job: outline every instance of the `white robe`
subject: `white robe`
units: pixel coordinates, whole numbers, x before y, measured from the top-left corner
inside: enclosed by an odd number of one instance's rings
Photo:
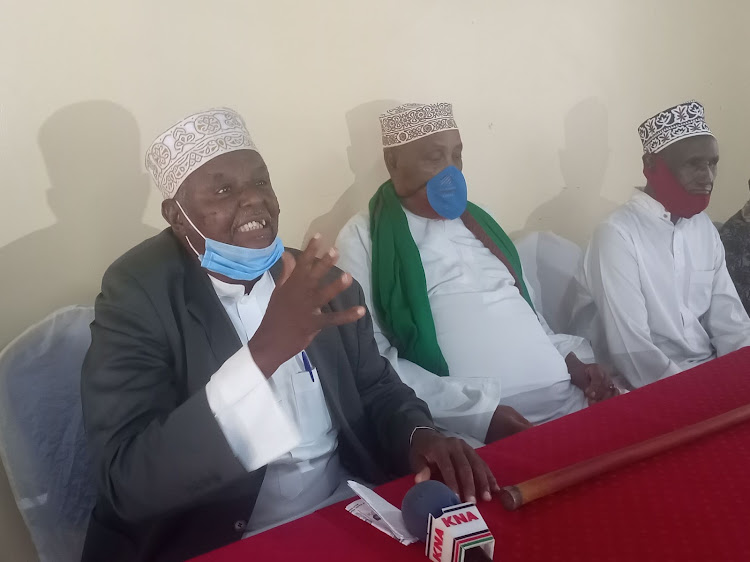
[[[582,289],[576,309],[576,332],[585,335],[581,323],[590,323],[594,311],[603,337],[594,340],[598,356],[610,362],[621,372],[630,387],[639,387],[690,368],[750,344],[750,322],[726,268],[724,250],[719,234],[706,213],[672,223],[671,217],[662,204],[643,192],[636,192],[630,201],[618,209],[596,229],[586,254],[579,282]]]
[[[345,484],[348,475],[340,464],[337,451],[338,433],[327,407],[317,371],[308,372],[300,353],[283,363],[268,380],[257,367],[247,345],[243,345],[212,377],[206,387],[207,400],[231,448],[249,472],[266,464],[266,473],[246,529],[246,536],[304,515],[332,502],[352,496]],[[244,285],[226,283],[208,276],[242,343],[246,344],[255,333],[263,319],[275,285],[273,278],[267,271],[246,296]]]
[[[450,377],[439,377],[398,356],[397,352],[382,332],[372,304],[371,281],[371,242],[368,216],[363,214],[353,217],[341,231],[336,243],[341,256],[338,265],[352,274],[363,287],[368,307],[373,315],[375,335],[380,351],[394,366],[403,381],[414,389],[417,395],[428,404],[435,420],[441,427],[483,441],[491,418],[499,403],[510,405],[535,424],[581,409],[586,403],[583,393],[571,384],[564,357],[573,350],[583,361],[594,358],[588,344],[581,338],[551,334],[545,322],[534,313],[520,294],[508,269],[466,228],[461,220],[434,220],[422,218],[405,210],[412,236],[418,247],[426,278],[427,292],[436,328],[438,342],[450,372]]]

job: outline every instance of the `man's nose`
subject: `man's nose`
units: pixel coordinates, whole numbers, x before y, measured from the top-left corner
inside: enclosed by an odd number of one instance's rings
[[[708,170],[708,175],[711,186],[714,182],[716,178],[716,169],[712,169],[710,166]]]
[[[706,166],[699,171],[696,178],[696,184],[702,187],[712,186],[714,181],[715,174],[713,172],[710,166]]]
[[[241,206],[249,206],[256,205],[261,203],[263,199],[259,189],[255,185],[250,185],[243,188],[240,194],[239,198],[239,202]]]

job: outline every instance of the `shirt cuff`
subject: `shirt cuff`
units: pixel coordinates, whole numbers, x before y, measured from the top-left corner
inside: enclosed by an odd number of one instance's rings
[[[206,391],[208,403],[230,447],[238,459],[248,471],[253,471],[266,465],[270,462],[294,449],[301,441],[298,429],[293,421],[282,410],[279,399],[273,392],[265,377],[255,363],[246,344],[226,361],[212,377],[206,386]]]
[[[582,363],[586,364],[595,363],[595,359],[593,351],[590,344],[583,338],[565,334],[555,334],[548,337],[563,358],[566,358],[569,353],[574,353]]]

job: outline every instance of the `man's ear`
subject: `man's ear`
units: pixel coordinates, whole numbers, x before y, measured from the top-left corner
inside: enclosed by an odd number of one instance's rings
[[[383,150],[385,164],[388,171],[392,178],[397,168],[397,158],[394,148],[387,148]]]
[[[642,156],[644,170],[645,169],[651,169],[655,167],[656,161],[656,156],[652,153],[647,153]]]
[[[177,236],[181,238],[187,235],[186,230],[184,216],[174,199],[164,199],[161,205],[161,210],[163,218],[168,222]]]

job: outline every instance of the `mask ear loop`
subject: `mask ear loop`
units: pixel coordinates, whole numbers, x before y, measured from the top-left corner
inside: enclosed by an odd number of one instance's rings
[[[175,200],[175,202],[191,226],[198,234],[206,240],[206,238],[198,228],[194,224],[190,218],[184,210],[179,201]],[[185,236],[186,240],[191,248],[193,250],[197,257],[201,258],[201,254],[196,250],[189,238]]]

